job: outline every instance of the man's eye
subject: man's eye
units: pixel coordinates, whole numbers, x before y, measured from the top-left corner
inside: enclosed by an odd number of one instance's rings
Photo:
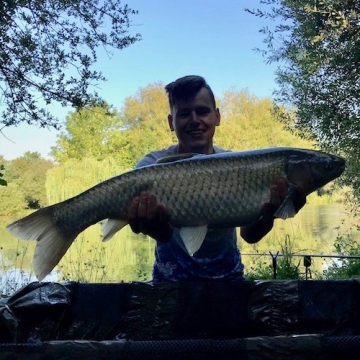
[[[208,114],[209,112],[209,110],[205,109],[200,109],[202,110],[198,110],[197,113],[199,115],[203,116]]]

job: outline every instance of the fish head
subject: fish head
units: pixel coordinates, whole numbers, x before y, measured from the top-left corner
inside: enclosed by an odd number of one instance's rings
[[[286,176],[289,182],[296,186],[300,185],[303,186],[307,195],[331,181],[335,179],[341,175],[345,168],[345,160],[341,157],[329,154],[324,152],[312,150],[301,150],[289,155],[285,168]]]

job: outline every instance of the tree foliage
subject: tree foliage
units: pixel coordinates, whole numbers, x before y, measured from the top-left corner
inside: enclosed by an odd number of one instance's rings
[[[55,165],[52,162],[41,157],[40,153],[34,152],[27,152],[21,157],[10,161],[6,169],[6,177],[9,184],[10,185],[17,188],[16,192],[21,192],[23,199],[22,203],[25,202],[27,208],[36,209],[47,205],[46,191],[45,188],[46,175],[47,171]]]
[[[130,17],[137,13],[126,5],[122,6],[119,0],[0,0],[0,95],[5,108],[0,122],[6,126],[16,125],[24,121],[30,124],[58,127],[57,119],[45,107],[54,102],[59,103],[63,106],[72,106],[79,109],[98,100],[98,94],[88,92],[88,87],[104,80],[102,73],[91,69],[97,60],[97,51],[99,47],[105,48],[109,55],[109,48],[123,49],[140,39],[140,35],[129,35]]]
[[[235,90],[234,89],[225,92],[221,99],[217,100],[221,113],[221,123],[219,127],[216,131],[215,140],[216,144],[226,149],[239,150],[246,150],[267,147],[281,146],[314,147],[311,142],[297,137],[293,134],[285,130],[283,124],[275,119],[273,115],[273,106],[272,99],[268,98],[259,98],[251,94],[246,90]]]
[[[280,89],[275,92],[275,99],[278,103],[278,113],[284,121],[291,125],[304,136],[314,139],[325,149],[344,155],[347,159],[347,170],[342,178],[344,184],[352,185],[355,194],[360,201],[360,149],[358,145],[360,140],[360,88],[360,2],[353,0],[346,1],[336,0],[317,1],[261,0],[262,4],[270,5],[264,10],[248,11],[258,16],[276,21],[274,28],[265,27],[261,30],[264,34],[265,50],[260,50],[269,62],[280,62],[277,72],[277,80]],[[281,106],[282,104],[291,105],[295,110],[295,117]]]
[[[128,156],[126,151],[127,145],[127,134],[124,130],[124,124],[118,112],[110,107],[106,102],[100,104],[96,104],[68,114],[65,124],[65,130],[58,137],[56,146],[52,148],[52,154],[57,161],[61,164],[70,159],[82,159],[88,157],[93,157],[100,161],[107,157],[111,157],[122,163],[127,163]]]
[[[151,151],[169,146],[176,142],[176,137],[169,129],[167,117],[169,113],[169,108],[168,99],[164,89],[164,86],[160,81],[139,89],[135,95],[125,99],[124,104],[121,110],[121,115],[127,130],[129,141],[128,149],[130,158],[133,159],[133,166],[142,157]]]
[[[27,205],[22,192],[16,184],[9,183],[6,187],[0,188],[0,216],[10,216],[19,213],[23,212]]]
[[[47,172],[46,183],[46,190],[49,203],[52,204],[68,199],[109,178],[131,169],[127,168],[121,168],[113,158],[109,157],[100,161],[92,157],[87,157],[80,160],[78,159],[70,159],[63,164],[52,168]]]
[[[101,105],[89,107],[69,114],[66,118],[65,130],[58,138],[56,147],[52,148],[52,153],[56,160],[62,164],[71,159],[81,159],[85,157],[93,157],[100,161],[111,156],[118,164],[119,168],[132,168],[140,158],[152,150],[171,145],[176,140],[169,130],[167,122],[168,106],[167,98],[161,83],[156,83],[140,89],[135,95],[125,99],[123,107],[119,113],[112,109],[105,103]]]

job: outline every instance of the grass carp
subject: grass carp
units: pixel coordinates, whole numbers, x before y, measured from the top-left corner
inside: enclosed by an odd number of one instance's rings
[[[102,226],[103,240],[108,240],[119,230],[127,224],[127,209],[133,198],[145,190],[155,196],[159,204],[163,204],[169,215],[170,223],[175,227],[181,228],[180,233],[186,247],[191,255],[199,249],[209,228],[220,228],[244,226],[258,221],[262,215],[262,204],[269,202],[271,185],[281,178],[285,178],[288,184],[288,195],[274,216],[286,219],[295,215],[295,211],[292,201],[294,186],[302,185],[307,195],[341,175],[345,167],[345,162],[342,158],[319,151],[281,147],[239,152],[231,152],[209,155],[185,155],[183,159],[174,158],[127,172],[109,179],[67,200],[41,209],[7,226],[7,230],[16,237],[26,240],[37,240],[33,263],[35,274],[40,281],[57,265],[77,236],[88,227],[100,221],[108,219]]]

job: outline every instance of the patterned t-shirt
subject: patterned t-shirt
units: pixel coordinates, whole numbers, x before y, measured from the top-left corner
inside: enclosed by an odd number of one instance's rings
[[[206,280],[224,280],[231,281],[244,280],[243,271],[244,267],[241,261],[241,256],[238,248],[235,228],[217,229],[215,230],[209,229],[203,243],[198,251],[192,256],[189,255],[180,236],[180,229],[173,227],[173,234],[170,240],[166,243],[160,242],[156,242],[155,255],[155,261],[153,269],[153,281]],[[178,145],[173,145],[166,149],[152,152],[147,155],[138,162],[135,168],[153,164],[159,159],[163,157],[178,154]],[[214,146],[215,153],[225,152],[225,150]]]

